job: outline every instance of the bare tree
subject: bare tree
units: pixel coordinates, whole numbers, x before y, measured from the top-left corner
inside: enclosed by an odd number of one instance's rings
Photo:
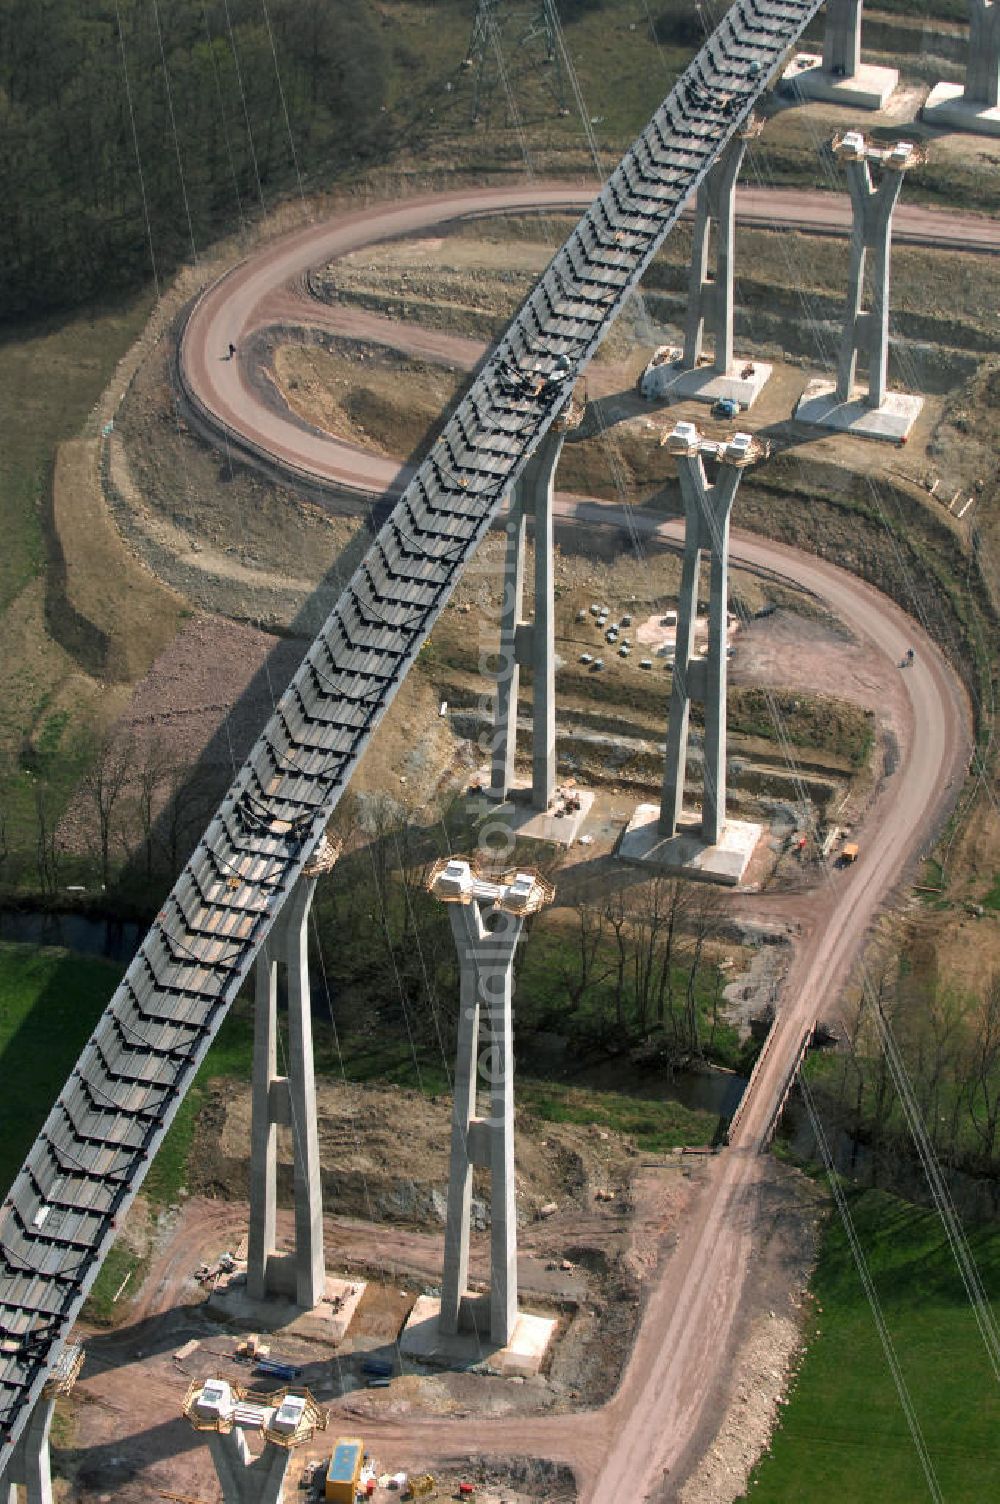
[[[126,788],[131,760],[132,748],[131,738],[114,732],[99,740],[96,756],[81,783],[81,789],[91,805],[95,820],[102,884],[107,888],[111,883],[111,854],[118,818],[119,806]]]
[[[43,893],[53,895],[58,888],[62,852],[56,838],[57,818],[52,807],[53,802],[50,787],[45,779],[35,779],[33,789],[36,824],[36,863],[39,885]]]
[[[600,906],[580,897],[572,907],[577,926],[577,945],[572,963],[560,958],[559,971],[568,998],[571,1011],[577,1011],[590,991],[608,979],[613,971],[608,967],[605,955],[606,946],[605,913]]]
[[[131,780],[134,793],[134,803],[143,851],[143,860],[147,882],[152,882],[156,851],[155,822],[160,793],[168,785],[172,768],[172,755],[164,740],[157,736],[147,742],[140,755],[135,756]]]
[[[616,959],[613,973],[615,980],[614,1002],[616,1027],[620,1033],[624,1033],[626,1028],[625,1005],[625,982],[629,961],[630,929],[629,918],[623,894],[617,892],[605,908],[604,916],[613,931],[616,949]]]
[[[991,1161],[996,1154],[998,1134],[1000,1130],[1000,973],[994,972],[986,985],[974,1035],[971,1042],[968,1072],[967,1098],[970,1120],[985,1157]]]
[[[672,1015],[674,1006],[673,987],[673,970],[675,955],[675,945],[689,901],[690,887],[679,878],[669,880],[656,880],[663,883],[663,896],[665,911],[662,939],[658,957],[658,972],[656,998],[656,1014],[658,1023],[662,1026],[668,1013]]]
[[[703,1054],[698,1005],[698,987],[706,942],[717,932],[721,905],[716,889],[705,886],[691,901],[688,912],[688,927],[691,938],[684,1006],[684,1025],[687,1048],[695,1055]]]

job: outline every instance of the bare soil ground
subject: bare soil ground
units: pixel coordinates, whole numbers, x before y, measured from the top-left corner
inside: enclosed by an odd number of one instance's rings
[[[410,457],[439,425],[443,414],[466,379],[463,373],[452,374],[446,367],[418,361],[403,362],[385,348],[337,343],[333,349],[310,345],[281,344],[274,352],[275,377],[289,407],[311,425],[382,454],[403,458]]]
[[[430,1460],[447,1487],[468,1479],[482,1483],[481,1498],[498,1501],[573,1501],[572,1477],[544,1463],[518,1461],[517,1434],[522,1420],[600,1405],[611,1393],[627,1355],[643,1295],[668,1259],[692,1198],[702,1182],[703,1162],[672,1154],[658,1168],[640,1167],[613,1133],[598,1141],[584,1130],[559,1128],[560,1137],[601,1180],[612,1164],[623,1176],[621,1196],[612,1204],[581,1197],[574,1174],[560,1184],[560,1209],[549,1219],[532,1221],[520,1235],[519,1278],[526,1305],[559,1313],[559,1336],[541,1376],[520,1384],[479,1372],[453,1373],[405,1363],[386,1391],[368,1391],[360,1364],[366,1352],[394,1358],[399,1328],[418,1292],[439,1277],[442,1232],[407,1227],[397,1218],[375,1224],[339,1214],[325,1224],[329,1268],[370,1282],[347,1337],[335,1352],[312,1325],[280,1327],[269,1335],[274,1351],[303,1367],[303,1380],[331,1414],[329,1430],[295,1455],[289,1482],[340,1433],[362,1434],[385,1468],[418,1470]],[[233,1354],[241,1329],[208,1308],[206,1291],[192,1277],[198,1265],[240,1245],[246,1231],[246,1203],[193,1197],[159,1216],[150,1251],[148,1211],[133,1210],[150,1263],[142,1288],[124,1300],[116,1328],[89,1336],[85,1370],[70,1401],[61,1403],[54,1462],[75,1497],[89,1504],[109,1495],[130,1504],[162,1489],[213,1502],[220,1493],[206,1449],[178,1412],[189,1381],[214,1373],[260,1388]],[[819,1206],[815,1190],[796,1173],[774,1165],[756,1212],[762,1228],[753,1291],[742,1322],[740,1358],[718,1398],[710,1431],[692,1444],[692,1459],[704,1451],[706,1460],[692,1473],[684,1461],[665,1496],[689,1504],[720,1504],[733,1498],[766,1440],[800,1347]],[[478,1449],[475,1424],[486,1416],[510,1428],[493,1461],[464,1455]],[[482,1235],[473,1238],[472,1278],[486,1274],[487,1249]],[[561,1172],[542,1164],[534,1153],[539,1185],[550,1188]],[[279,1243],[291,1237],[290,1213],[279,1211]],[[198,1348],[182,1362],[174,1354],[193,1337]],[[405,1179],[409,1161],[397,1145],[394,1160]],[[428,1128],[436,1106],[426,1102]]]
[[[176,416],[170,378],[174,333],[167,331],[137,373],[121,411],[111,458],[116,521],[151,567],[197,607],[312,636],[339,592],[339,579],[350,574],[361,534],[356,502],[343,516],[308,501],[292,486],[277,486],[230,454],[220,456],[188,432]]]
[[[700,1175],[699,1164],[671,1154],[659,1169],[642,1168],[633,1150],[614,1132],[521,1123],[518,1148],[525,1205],[551,1195],[559,1202],[554,1215],[530,1219],[520,1235],[519,1279],[526,1304],[560,1315],[559,1339],[543,1375],[521,1384],[478,1373],[448,1373],[407,1363],[387,1391],[367,1391],[359,1360],[372,1349],[393,1358],[398,1333],[417,1293],[439,1279],[443,1231],[436,1215],[410,1219],[400,1207],[375,1224],[349,1217],[350,1192],[327,1201],[339,1214],[327,1220],[325,1234],[329,1268],[370,1281],[347,1338],[335,1354],[312,1328],[281,1328],[273,1334],[274,1350],[303,1366],[303,1379],[332,1414],[330,1431],[296,1457],[292,1476],[340,1431],[369,1434],[373,1428],[419,1416],[449,1418],[454,1424],[454,1479],[479,1477],[487,1499],[573,1499],[572,1479],[539,1463],[520,1465],[513,1444],[496,1463],[462,1464],[463,1420],[486,1415],[510,1419],[515,1434],[518,1416],[559,1413],[602,1402],[612,1392],[629,1348],[641,1293],[669,1248]],[[77,1497],[87,1502],[107,1493],[130,1504],[157,1489],[181,1491],[203,1501],[219,1494],[207,1453],[178,1413],[189,1379],[216,1372],[253,1386],[247,1370],[232,1357],[240,1331],[206,1306],[206,1291],[193,1278],[196,1267],[239,1245],[246,1232],[246,1203],[193,1196],[162,1214],[155,1228],[148,1273],[140,1290],[123,1300],[117,1327],[90,1336],[86,1372],[61,1413],[57,1466]],[[431,1157],[443,1185],[447,1106],[408,1094],[339,1087],[323,1101],[324,1153],[372,1169],[385,1186],[394,1166],[398,1187],[412,1184],[413,1165]],[[237,1196],[245,1179],[245,1092],[220,1098],[225,1146],[239,1154]],[[471,1278],[482,1279],[488,1268],[488,1241],[480,1234],[473,1241]],[[346,1147],[330,1126],[353,1114],[358,1136]],[[130,1215],[148,1254],[149,1211],[139,1204]],[[384,1465],[415,1470],[422,1461],[417,1453],[382,1458]],[[206,1119],[198,1149],[221,1165]],[[291,1237],[291,1213],[279,1211],[279,1244]],[[173,1354],[193,1336],[199,1349],[182,1363]],[[397,1132],[401,1110],[417,1137],[404,1141]],[[613,1188],[613,1201],[595,1201],[593,1190]]]
[[[339,1082],[317,1085],[317,1116],[326,1203],[345,1215],[420,1227],[442,1227],[447,1189],[451,1104],[449,1097],[430,1099],[419,1092],[393,1087],[382,1089]],[[523,1111],[517,1123],[518,1216],[526,1226],[538,1218],[540,1208],[553,1202],[578,1210],[591,1208],[597,1191],[623,1197],[637,1161],[637,1151],[615,1132],[544,1122]],[[250,1090],[242,1083],[218,1082],[199,1120],[190,1188],[195,1194],[228,1195],[246,1182],[250,1128]],[[291,1130],[279,1130],[279,1185],[284,1196],[291,1198]],[[485,1175],[476,1171],[476,1195],[486,1194]]]

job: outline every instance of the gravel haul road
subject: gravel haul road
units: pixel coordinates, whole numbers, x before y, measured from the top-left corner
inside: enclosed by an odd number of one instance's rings
[[[744,535],[735,535],[732,563],[778,573],[819,597],[873,655],[896,665],[909,645],[916,648],[916,665],[903,676],[911,726],[894,773],[882,779],[858,864],[829,878],[802,929],[768,1046],[756,1071],[729,1148],[715,1158],[678,1242],[651,1289],[619,1389],[601,1410],[565,1416],[467,1421],[412,1415],[367,1426],[371,1445],[386,1455],[396,1448],[431,1460],[469,1454],[547,1457],[573,1467],[582,1501],[668,1498],[718,1418],[713,1408],[734,1364],[738,1311],[753,1270],[754,1227],[767,1139],[804,1033],[820,1015],[831,1020],[872,921],[926,847],[956,798],[971,752],[969,708],[954,672],[936,646],[901,608],[855,577],[815,557]],[[358,211],[284,237],[243,262],[200,298],[184,332],[180,361],[185,391],[205,420],[295,476],[319,477],[331,485],[378,493],[399,480],[399,465],[308,430],[266,407],[244,379],[239,362],[219,358],[229,345],[274,322],[289,299],[301,299],[301,281],[308,268],[377,240],[415,233],[457,216],[548,207],[577,208],[591,196],[577,185],[455,194]],[[773,194],[763,203],[751,190],[739,199],[743,219],[843,231],[847,223],[847,203],[825,195]],[[901,235],[969,248],[979,234],[991,250],[1000,249],[1000,226],[912,208],[898,213]],[[618,507],[563,495],[556,503],[560,514],[586,523],[623,521]],[[638,514],[629,525],[679,539],[680,523],[659,524]]]
[[[194,306],[182,336],[178,367],[184,393],[201,420],[231,443],[264,460],[280,464],[290,475],[369,493],[401,490],[409,472],[396,461],[370,456],[354,445],[311,430],[289,413],[273,411],[251,387],[240,361],[224,358],[231,344],[238,350],[251,335],[279,324],[298,321],[358,336],[371,327],[347,310],[330,309],[307,297],[303,282],[309,270],[373,243],[422,233],[451,220],[518,211],[581,210],[593,200],[592,186],[552,182],[536,186],[495,188],[426,196],[349,212],[285,235],[255,252],[206,290]],[[849,197],[826,193],[742,189],[737,191],[737,218],[741,223],[846,235],[852,222]],[[1000,253],[1000,221],[912,205],[900,205],[894,219],[894,240],[961,250]],[[460,363],[474,363],[484,347],[427,331],[413,331],[411,353],[434,357],[437,351]]]

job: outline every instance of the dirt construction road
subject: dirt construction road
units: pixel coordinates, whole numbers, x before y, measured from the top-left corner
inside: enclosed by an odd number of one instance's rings
[[[368,1423],[366,1438],[383,1456],[402,1451],[428,1460],[467,1454],[537,1456],[567,1462],[576,1473],[581,1501],[675,1498],[675,1483],[710,1436],[733,1361],[737,1313],[752,1270],[753,1235],[765,1161],[761,1151],[803,1035],[819,1014],[830,1018],[874,916],[919,855],[955,800],[971,750],[968,708],[952,671],[938,649],[900,608],[852,576],[812,556],[740,535],[733,543],[733,562],[778,572],[821,598],[871,653],[896,665],[912,644],[917,664],[903,674],[910,724],[896,771],[882,780],[857,866],[831,875],[805,920],[771,1039],[752,1082],[729,1150],[716,1157],[672,1255],[648,1298],[620,1388],[600,1411],[570,1416],[464,1421],[407,1415],[405,1422]],[[371,240],[413,232],[458,214],[584,202],[584,190],[566,187],[459,195],[370,210],[290,235],[243,264],[204,295],[194,311],[181,348],[185,386],[202,413],[291,470],[378,492],[396,477],[397,466],[298,427],[264,407],[243,380],[239,363],[220,360],[220,352],[271,320],[269,301],[310,266]],[[559,510],[584,521],[615,521],[618,508],[563,496]],[[929,223],[934,234],[968,234],[953,218],[946,227],[930,211],[915,210],[910,220]],[[831,201],[795,195],[796,214],[834,212]],[[656,527],[655,521],[637,517],[638,527]],[[992,226],[993,240],[1000,246],[1000,226]],[[660,527],[668,537],[678,524]]]
[[[203,294],[193,309],[182,338],[178,368],[185,395],[205,423],[234,444],[297,475],[369,493],[399,489],[408,475],[397,461],[371,456],[353,445],[307,428],[290,413],[275,411],[252,389],[240,358],[226,359],[231,343],[239,351],[250,335],[272,326],[298,322],[334,329],[346,335],[368,337],[381,321],[317,303],[305,294],[304,279],[309,270],[371,243],[422,233],[447,221],[504,212],[583,209],[592,199],[593,190],[578,184],[553,183],[535,186],[495,188],[416,198],[347,213],[281,237],[237,265]],[[737,191],[737,217],[741,223],[846,234],[850,227],[850,207],[847,195],[743,189]],[[895,241],[1000,253],[1000,222],[912,205],[901,205],[894,218]],[[405,346],[415,355],[446,358],[470,365],[482,352],[481,345],[424,330],[410,333]]]

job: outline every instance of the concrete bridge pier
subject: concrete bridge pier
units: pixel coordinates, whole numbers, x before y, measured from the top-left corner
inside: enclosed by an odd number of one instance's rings
[[[450,1167],[440,1318],[440,1332],[455,1335],[462,1325],[467,1290],[473,1167],[477,1165],[489,1170],[491,1225],[489,1340],[502,1348],[510,1340],[517,1318],[517,1276],[512,1018],[513,961],[524,923],[518,914],[494,911],[489,929],[478,901],[450,906],[451,922],[459,958],[461,1003],[456,1057]],[[479,1116],[477,1097],[481,1085],[489,1092],[489,1116]]]
[[[544,811],[551,805],[556,783],[553,540],[552,505],[555,473],[567,431],[554,425],[542,440],[513,491],[508,518],[491,773],[491,797],[502,803],[512,796],[515,786],[517,707],[521,667],[532,667],[532,782],[526,797],[534,809]],[[534,609],[532,622],[523,618],[524,579],[526,550],[526,519],[529,513],[534,517]]]
[[[223,1504],[280,1504],[291,1454],[289,1449],[267,1441],[261,1454],[255,1457],[250,1451],[243,1428],[235,1426],[228,1432],[208,1431],[205,1435],[222,1490]]]
[[[63,1349],[12,1451],[6,1467],[0,1478],[0,1497],[8,1504],[18,1504],[18,1489],[23,1487],[26,1504],[53,1504],[53,1493],[50,1452],[50,1433],[57,1396],[70,1392],[82,1367],[84,1355],[82,1345],[72,1344]]]
[[[903,173],[886,171],[876,186],[868,159],[846,160],[846,173],[853,211],[847,302],[837,371],[836,394],[841,403],[851,400],[860,356],[868,370],[867,406],[877,409],[883,405],[886,394],[888,353],[888,327],[892,216],[902,188]],[[870,290],[870,305],[866,312],[863,308],[866,271]]]
[[[671,382],[671,395],[693,397],[712,403],[724,397],[736,401],[741,408],[750,408],[772,372],[770,364],[734,360],[735,272],[735,190],[748,142],[761,133],[762,122],[752,119],[744,130],[731,139],[700,186],[697,195],[684,344],[680,379]],[[706,333],[713,343],[711,364],[701,364]],[[713,228],[716,246],[714,272],[710,267]]]
[[[741,883],[763,832],[760,823],[726,819],[727,779],[726,742],[727,723],[728,585],[730,517],[743,468],[769,455],[769,443],[742,433],[723,444],[705,440],[694,426],[683,421],[670,436],[670,451],[676,458],[685,515],[684,545],[661,802],[638,804],[618,846],[620,859],[655,866],[698,879],[732,886]],[[684,811],[691,702],[704,706],[703,785],[700,817]],[[696,647],[702,556],[708,557],[710,580],[706,644]],[[715,483],[709,483],[703,459],[710,454],[718,466]]]
[[[808,386],[796,410],[795,419],[868,437],[904,441],[923,405],[922,396],[888,391],[889,305],[892,218],[901,190],[905,171],[923,159],[912,143],[898,143],[895,147],[870,145],[858,131],[834,138],[833,153],[844,162],[853,211],[847,300],[835,383],[814,382]],[[858,382],[859,365],[864,373],[866,385]],[[872,163],[878,164],[880,177],[873,177]],[[868,307],[864,306],[866,285],[869,290]]]
[[[6,1498],[10,1504],[18,1504],[18,1488],[23,1486],[26,1504],[53,1504],[53,1496],[49,1444],[49,1435],[55,1407],[55,1395],[47,1395],[44,1391],[31,1412],[29,1419],[14,1449],[2,1480]]]
[[[332,867],[340,851],[325,839],[289,896],[257,959],[253,1066],[247,1293],[251,1300],[290,1299],[307,1311],[316,1307],[324,1297],[326,1281],[310,999],[308,944],[308,919],[319,875]],[[295,1250],[287,1256],[276,1252],[277,1127],[291,1128],[294,1172]],[[278,1014],[279,971],[283,972],[287,997],[288,1058],[279,1063]]]
[[[967,0],[970,24],[969,47],[964,85],[940,81],[931,91],[921,113],[923,119],[930,124],[978,134],[1000,136],[1000,0]]]
[[[459,960],[460,1002],[453,1094],[449,1181],[440,1300],[422,1296],[415,1304],[400,1343],[402,1352],[434,1361],[476,1362],[488,1356],[502,1373],[536,1374],[556,1325],[552,1319],[518,1311],[517,1236],[514,1125],[514,1075],[512,1007],[513,963],[525,919],[553,900],[553,886],[531,870],[498,878],[481,876],[467,859],[455,858],[439,861],[428,878],[428,891],[448,905]],[[477,1167],[489,1172],[490,1278],[488,1298],[468,1292],[473,1179]]]
[[[801,101],[820,100],[860,109],[877,111],[884,109],[899,80],[898,69],[864,64],[861,59],[861,32],[863,0],[827,0],[825,29],[822,54],[798,53],[781,76],[784,91]]]
[[[681,832],[691,702],[696,699],[704,704],[704,781],[700,835],[704,845],[717,846],[725,825],[726,789],[726,721],[729,534],[731,513],[742,471],[735,466],[720,462],[716,483],[709,485],[701,453],[677,456],[679,478],[685,509],[685,537],[667,737],[665,769],[659,820],[660,837],[673,838]],[[702,552],[710,561],[708,656],[695,654],[695,631]]]

